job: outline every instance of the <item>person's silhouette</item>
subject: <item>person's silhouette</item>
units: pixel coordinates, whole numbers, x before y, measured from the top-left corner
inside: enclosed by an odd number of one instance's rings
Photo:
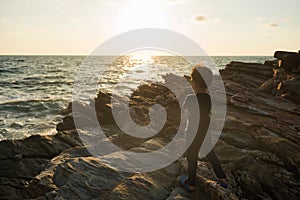
[[[197,67],[193,67],[191,75],[191,84],[195,94],[191,94],[186,97],[183,107],[188,115],[188,121],[186,129],[187,139],[189,139],[189,137],[195,118],[192,113],[195,109],[193,103],[191,103],[191,98],[197,98],[200,114],[200,122],[196,122],[197,124],[199,123],[197,132],[195,137],[191,144],[187,150],[186,155],[188,163],[188,176],[180,176],[180,183],[186,190],[191,191],[193,190],[196,183],[196,177],[198,156],[201,146],[207,133],[210,122],[211,100],[210,96],[207,89],[208,85],[211,83],[213,74],[209,68],[200,66],[195,66]],[[222,187],[227,188],[226,176],[223,171],[219,160],[213,150],[206,156],[211,163],[213,167],[215,173],[218,178],[218,182]]]

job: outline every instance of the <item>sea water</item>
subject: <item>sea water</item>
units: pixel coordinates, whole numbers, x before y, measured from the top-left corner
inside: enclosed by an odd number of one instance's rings
[[[74,80],[78,80],[78,72],[87,57],[85,56],[0,56],[0,140],[9,139],[20,139],[35,134],[50,134],[55,133],[56,124],[62,119],[61,110],[67,106],[72,99]],[[191,66],[199,62],[203,63],[201,58],[197,57],[190,57],[186,63],[182,58],[167,56],[157,56],[149,57],[126,56],[119,59],[112,57],[96,57],[97,66],[104,69],[104,73],[99,76],[99,90],[105,90],[110,91],[115,85],[119,83],[119,88],[129,93],[140,84],[147,82],[158,82],[163,81],[162,76],[168,73],[173,73],[179,75],[189,75]],[[211,58],[215,66],[214,73],[223,68],[231,61],[236,61],[260,63],[274,58],[266,56],[262,57],[236,56],[216,56]],[[86,99],[95,97],[98,92],[90,91],[86,91]],[[86,77],[88,78],[95,76],[95,70],[86,70]],[[85,84],[84,79],[82,79],[80,84]]]

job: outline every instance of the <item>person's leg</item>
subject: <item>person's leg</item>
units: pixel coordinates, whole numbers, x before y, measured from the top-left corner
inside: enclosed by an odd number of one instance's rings
[[[198,157],[199,156],[195,157],[195,155],[193,155],[195,151],[193,152],[188,152],[187,158],[188,164],[188,178],[187,183],[190,185],[194,186],[196,182],[197,165]]]
[[[179,177],[180,184],[183,186],[186,191],[191,192],[194,190],[196,182],[197,163],[198,159],[197,146],[195,142],[192,142],[192,143],[189,147],[185,153],[188,163],[188,176],[186,176],[184,175]]]
[[[213,168],[216,175],[219,179],[226,179],[226,176],[223,170],[220,162],[217,156],[213,150],[211,150],[209,154],[206,156],[212,165]]]
[[[198,158],[199,151],[201,146],[202,142],[203,139],[199,133],[198,133],[194,139],[187,152],[187,156],[188,166],[188,178],[187,183],[190,185],[195,185],[196,181],[197,166]]]

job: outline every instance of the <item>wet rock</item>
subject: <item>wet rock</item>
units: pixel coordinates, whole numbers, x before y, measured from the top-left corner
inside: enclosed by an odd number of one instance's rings
[[[56,130],[58,131],[73,130],[76,128],[75,125],[74,121],[73,116],[66,116],[63,118],[63,122],[61,122],[57,125]]]
[[[61,113],[62,115],[66,115],[72,112],[72,103],[71,101],[65,109],[62,109]]]

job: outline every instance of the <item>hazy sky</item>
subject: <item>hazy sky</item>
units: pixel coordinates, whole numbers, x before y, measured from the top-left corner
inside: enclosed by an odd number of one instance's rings
[[[80,0],[0,0],[0,54],[78,54],[85,55],[91,53],[96,47],[109,38],[125,31],[140,28],[164,28],[179,32],[194,40],[204,48],[209,55],[272,55],[276,49],[296,50],[300,49],[300,0],[253,0],[249,1],[241,0],[88,0],[84,1]]]

